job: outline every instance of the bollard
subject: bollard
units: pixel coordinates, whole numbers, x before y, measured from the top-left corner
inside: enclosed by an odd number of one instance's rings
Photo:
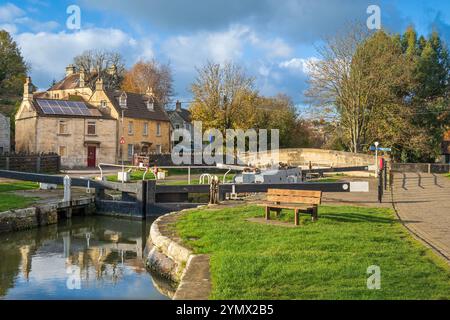
[[[64,202],[68,202],[71,201],[71,178],[67,175],[66,175],[63,180],[64,186]]]

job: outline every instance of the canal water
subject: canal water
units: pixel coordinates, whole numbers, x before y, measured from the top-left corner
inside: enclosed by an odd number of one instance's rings
[[[156,288],[164,292],[170,286],[162,280],[152,276],[145,268],[143,258],[151,221],[146,222],[96,216],[94,217],[74,217],[70,220],[65,220],[56,225],[25,231],[0,235],[0,299],[169,299]]]

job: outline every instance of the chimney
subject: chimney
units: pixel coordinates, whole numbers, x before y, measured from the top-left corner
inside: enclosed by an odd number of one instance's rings
[[[181,112],[181,102],[178,100],[177,99],[176,106],[176,110],[177,112]]]
[[[95,90],[98,91],[104,91],[104,86],[102,78],[100,78],[96,81],[96,85]]]
[[[111,76],[115,76],[117,73],[117,66],[114,64],[112,65],[107,69],[107,73]]]
[[[26,77],[26,80],[24,85],[24,89],[23,100],[26,101],[32,101],[33,99],[33,87],[34,87],[31,81],[31,79],[30,77]]]
[[[82,68],[80,69],[79,80],[79,87],[81,88],[85,87],[85,78],[86,76],[84,68]]]
[[[75,73],[75,66],[73,64],[69,64],[66,68],[66,77],[67,77]]]

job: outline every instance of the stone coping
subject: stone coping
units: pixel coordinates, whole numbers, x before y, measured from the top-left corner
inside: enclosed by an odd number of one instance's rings
[[[178,284],[178,286],[172,298],[175,300],[179,299],[188,300],[204,300],[208,299],[211,289],[211,283],[209,267],[209,255],[197,255],[191,250],[180,244],[180,239],[166,227],[175,222],[180,215],[196,209],[186,209],[178,212],[173,212],[160,217],[153,222],[150,231],[150,239],[153,246],[148,255],[146,265],[153,271]]]

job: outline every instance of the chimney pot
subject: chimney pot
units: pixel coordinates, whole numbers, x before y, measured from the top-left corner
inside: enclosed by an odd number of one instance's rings
[[[181,102],[178,100],[177,99],[176,106],[176,111],[180,112],[181,110]]]
[[[66,77],[71,75],[75,73],[75,66],[72,64],[71,64],[67,66],[66,69]]]

